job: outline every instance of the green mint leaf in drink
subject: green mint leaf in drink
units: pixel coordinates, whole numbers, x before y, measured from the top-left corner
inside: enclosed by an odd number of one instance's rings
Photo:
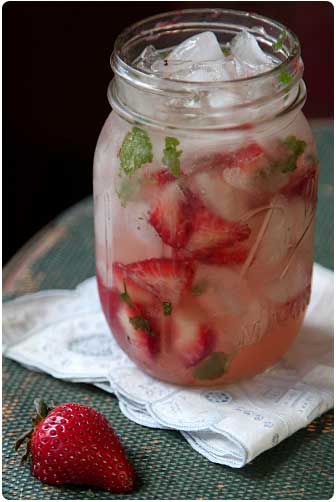
[[[280,34],[277,40],[273,44],[272,46],[273,50],[278,51],[282,48],[284,41],[285,40],[287,35],[287,31],[285,30],[283,30]]]
[[[128,202],[132,199],[133,196],[136,191],[136,184],[132,183],[131,182],[129,178],[123,178],[118,188],[116,188],[116,193],[120,201],[122,207],[126,207]]]
[[[162,301],[163,311],[164,315],[167,316],[171,315],[172,311],[172,306],[171,302],[164,301],[163,303]]]
[[[231,50],[230,46],[224,46],[223,48],[222,46],[222,51],[225,57],[226,55],[227,57],[231,55]]]
[[[213,380],[218,378],[226,372],[233,357],[233,354],[226,354],[222,352],[214,352],[206,358],[194,369],[193,374],[194,377],[199,380]]]
[[[134,172],[145,164],[152,162],[153,158],[152,145],[150,138],[146,130],[134,126],[131,131],[128,132],[123,141],[119,154],[121,169],[127,176],[131,176]]]
[[[291,172],[295,170],[297,166],[297,160],[299,156],[303,153],[306,147],[306,142],[292,135],[286,138],[283,142],[283,144],[287,151],[287,156],[282,160],[276,163],[275,163],[274,167],[279,170],[283,173]]]
[[[150,336],[154,336],[154,334],[147,319],[146,319],[139,315],[131,317],[130,316],[129,320],[135,330],[140,330],[144,331]]]
[[[306,145],[306,141],[300,140],[294,136],[288,136],[284,141],[284,145],[288,148],[289,152],[287,159],[281,170],[284,173],[293,172],[296,168],[297,160],[300,155],[304,152]]]
[[[291,74],[287,71],[285,70],[281,70],[279,74],[279,82],[283,85],[287,85],[291,83],[292,78]]]
[[[180,168],[180,157],[182,153],[182,150],[178,150],[177,147],[180,143],[178,139],[173,137],[165,137],[165,147],[163,151],[163,155],[162,160],[163,164],[167,166],[172,174],[176,177],[179,177],[181,173]]]
[[[129,305],[132,306],[132,301],[128,293],[125,280],[123,282],[124,287],[124,291],[121,293],[119,295],[120,300]]]
[[[293,154],[297,157],[303,153],[305,149],[306,145],[306,143],[304,140],[300,140],[294,136],[292,135],[290,136],[289,136],[284,140],[284,144],[288,147],[288,149],[292,151]]]

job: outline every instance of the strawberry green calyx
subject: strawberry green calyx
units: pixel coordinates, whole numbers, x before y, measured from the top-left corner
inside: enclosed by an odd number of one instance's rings
[[[45,419],[50,412],[55,406],[55,404],[53,401],[48,405],[41,399],[35,399],[34,402],[35,410],[35,414],[32,419],[33,428],[25,432],[15,441],[14,446],[16,453],[25,442],[27,439],[26,445],[26,449],[24,454],[21,458],[21,465],[27,460],[31,453],[31,439],[35,429],[37,425]]]

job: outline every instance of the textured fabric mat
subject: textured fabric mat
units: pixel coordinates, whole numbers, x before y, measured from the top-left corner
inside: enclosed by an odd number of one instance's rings
[[[329,412],[272,449],[266,452],[242,469],[235,469],[211,463],[191,449],[177,432],[149,429],[128,421],[120,412],[116,399],[100,390],[87,385],[66,383],[38,373],[28,371],[12,361],[3,359],[3,496],[9,499],[139,499],[329,499],[333,492],[333,413]],[[138,488],[130,495],[116,495],[101,491],[69,487],[54,487],[42,484],[31,476],[29,465],[21,467],[13,448],[14,439],[30,425],[33,399],[41,396],[58,401],[75,401],[93,406],[106,415],[120,435],[138,474]],[[52,288],[73,288],[80,282],[95,273],[93,248],[92,199],[86,199],[59,217],[24,246],[5,268],[3,277],[5,300],[23,293]],[[315,260],[328,267],[333,268],[333,129],[327,126],[319,126],[314,130],[318,145],[321,167],[315,249]]]

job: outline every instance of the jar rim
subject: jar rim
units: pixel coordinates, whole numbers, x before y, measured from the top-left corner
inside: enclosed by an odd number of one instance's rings
[[[305,87],[302,80],[303,66],[299,41],[295,34],[279,22],[261,15],[232,9],[199,8],[170,11],[146,18],[128,27],[117,37],[111,57],[111,66],[115,76],[108,89],[108,98],[111,105],[120,115],[132,117],[136,121],[159,126],[183,127],[195,129],[208,128],[222,128],[229,129],[260,124],[281,116],[289,115],[302,107],[306,98]],[[173,79],[142,70],[136,66],[137,59],[144,49],[150,45],[155,45],[155,50],[168,51],[192,35],[207,31],[214,32],[222,46],[244,29],[253,34],[269,55],[281,62],[271,69],[253,76],[232,80],[200,81],[189,81]]]
[[[226,88],[230,86],[264,79],[272,76],[280,71],[288,69],[295,61],[300,59],[301,53],[300,41],[294,32],[281,23],[269,17],[246,11],[232,9],[210,8],[197,8],[195,9],[182,9],[167,12],[148,17],[125,28],[118,36],[115,42],[113,52],[111,56],[111,65],[114,72],[117,73],[120,66],[128,73],[131,73],[133,78],[137,78],[150,77],[153,83],[155,88],[160,87],[159,83],[171,86],[183,86],[188,85],[189,89],[198,88]],[[143,71],[132,62],[128,61],[125,57],[125,50],[127,46],[127,42],[134,40],[133,34],[140,30],[140,36],[145,37],[146,35],[153,36],[155,32],[160,33],[160,30],[177,28],[186,23],[180,22],[176,22],[164,27],[160,21],[178,16],[187,16],[195,14],[200,17],[204,16],[205,21],[199,20],[197,24],[201,26],[203,25],[207,27],[207,31],[211,31],[211,25],[220,26],[224,23],[207,22],[207,19],[212,18],[215,20],[218,15],[232,15],[259,22],[267,23],[271,27],[276,28],[281,33],[285,32],[290,44],[290,50],[286,58],[277,65],[267,71],[251,76],[228,80],[204,81],[192,81],[170,78]],[[157,25],[142,31],[142,28],[151,23]],[[195,28],[195,23],[188,25]],[[273,37],[273,43],[278,41]],[[134,38],[140,39],[139,35]]]

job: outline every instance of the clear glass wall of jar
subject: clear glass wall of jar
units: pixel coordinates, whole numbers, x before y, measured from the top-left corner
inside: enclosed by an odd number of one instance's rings
[[[115,76],[109,87],[108,97],[113,110],[107,119],[97,143],[94,162],[94,197],[97,276],[102,306],[114,337],[129,357],[148,373],[163,380],[187,385],[215,385],[253,376],[276,363],[288,349],[299,331],[309,299],[313,256],[314,221],[317,192],[318,161],[310,127],[301,110],[306,98],[299,42],[294,34],[275,21],[246,13],[213,9],[198,9],[165,14],[148,19],[125,30],[117,39],[111,62]],[[252,77],[228,82],[188,82],[165,79],[138,69],[134,63],[145,47],[153,42],[158,50],[168,50],[188,37],[203,31],[213,31],[222,45],[244,28],[251,30],[262,48],[279,60],[279,65],[271,71]]]

